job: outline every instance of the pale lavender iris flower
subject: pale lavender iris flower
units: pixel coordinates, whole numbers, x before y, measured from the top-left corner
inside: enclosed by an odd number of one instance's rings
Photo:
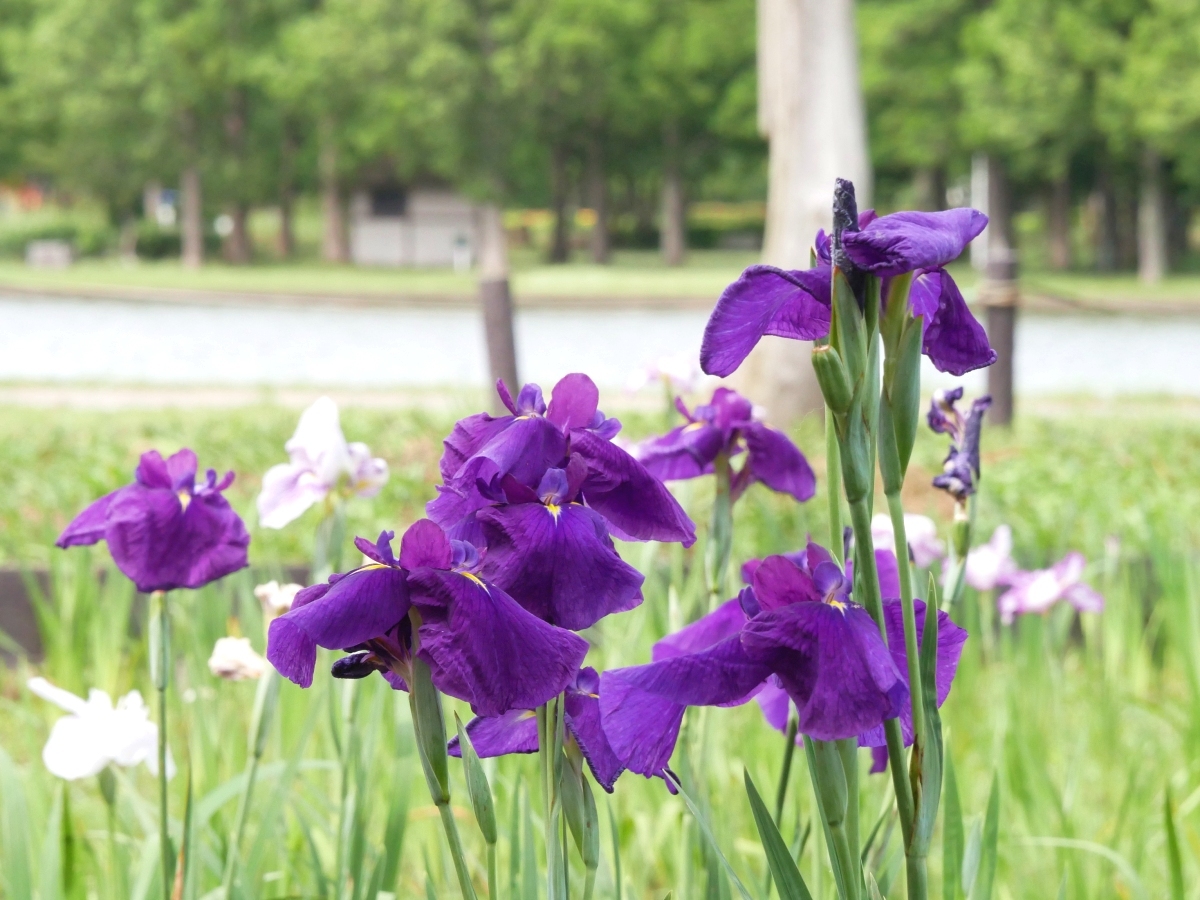
[[[115,564],[143,593],[200,587],[248,565],[247,551],[250,537],[242,521],[222,494],[235,478],[230,471],[218,482],[215,470],[209,469],[203,482],[197,480],[197,457],[190,449],[182,449],[165,461],[155,449],[142,455],[136,470],[134,482],[93,502],[70,523],[57,540],[57,547],[64,548],[106,541]]]
[[[783,432],[768,427],[756,419],[751,402],[733,390],[722,387],[715,391],[710,403],[697,406],[690,413],[679,397],[675,405],[686,422],[664,435],[650,438],[637,445],[632,452],[651,474],[665,481],[694,478],[713,472],[716,458],[723,453],[730,457],[746,454],[745,462],[733,473],[731,495],[734,501],[752,484],[760,482],[775,491],[789,494],[802,503],[815,494],[815,476],[803,454]]]
[[[999,586],[1008,585],[1018,573],[1018,569],[1011,555],[1013,545],[1011,528],[1007,525],[1001,524],[995,529],[989,541],[970,550],[966,562],[965,579],[967,584],[978,591],[992,591]]]
[[[329,397],[321,397],[303,412],[293,437],[284,445],[291,461],[271,467],[263,477],[263,488],[257,502],[260,522],[266,528],[282,528],[303,514],[310,506],[323,500],[332,492],[341,492],[348,496],[374,497],[389,478],[386,460],[372,457],[367,446],[362,442],[347,443],[341,428],[337,406]]]
[[[946,553],[945,545],[938,537],[936,522],[924,515],[905,513],[904,518],[904,525],[911,558],[918,567],[926,568],[944,557]],[[886,550],[895,552],[895,537],[891,519],[889,515],[881,513],[873,516],[871,524],[873,542],[876,550]]]
[[[1002,623],[1011,624],[1017,615],[1046,613],[1060,601],[1067,602],[1080,612],[1098,613],[1103,611],[1105,602],[1103,596],[1081,580],[1087,562],[1080,552],[1071,552],[1051,568],[1029,572],[1018,572],[1011,576],[1009,589],[999,597],[997,603]]]

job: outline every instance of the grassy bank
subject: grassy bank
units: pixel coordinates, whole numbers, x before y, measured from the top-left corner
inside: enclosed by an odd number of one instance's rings
[[[1001,824],[996,899],[1170,897],[1165,801],[1170,786],[1185,884],[1195,885],[1200,829],[1200,647],[1193,535],[1200,501],[1200,420],[1172,405],[1145,404],[1123,412],[1107,405],[1068,414],[1026,416],[1012,432],[986,431],[978,525],[984,540],[998,522],[1012,524],[1020,564],[1039,567],[1076,548],[1090,557],[1087,577],[1109,600],[1105,614],[1080,621],[1064,608],[987,635],[976,629],[943,714],[968,828],[978,827],[994,774],[1000,782]],[[268,406],[235,410],[88,412],[0,409],[0,527],[6,561],[53,563],[56,586],[43,614],[48,656],[38,670],[67,688],[151,693],[142,639],[124,628],[133,594],[119,577],[99,588],[89,574],[105,552],[50,550],[55,533],[84,502],[125,482],[140,450],[191,445],[208,464],[239,473],[230,495],[253,530],[252,561],[267,566],[306,558],[315,519],[308,515],[281,533],[258,529],[251,509],[262,471],[281,459],[296,413]],[[358,805],[349,827],[357,885],[398,846],[397,897],[458,896],[413,750],[406,703],[379,679],[331,683],[321,669],[310,692],[286,684],[242,855],[246,898],[326,897],[337,874],[343,713],[357,724],[365,766],[350,784]],[[54,882],[66,821],[87,892],[103,898],[152,896],[155,863],[154,783],[143,768],[125,771],[118,794],[117,842],[110,855],[104,805],[93,778],[64,787],[47,774],[37,755],[57,712],[23,690],[24,667],[0,675],[0,897],[14,898],[12,867],[24,858],[33,887]],[[179,665],[172,693],[171,743],[182,770],[190,766],[199,809],[196,898],[216,887],[233,817],[254,685],[218,682],[204,665],[214,640],[235,627],[263,649],[262,627],[248,576],[235,575],[221,584],[173,600]],[[746,765],[764,794],[774,790],[784,743],[753,706],[690,714],[680,765],[694,767],[724,849],[749,885],[761,885],[765,869],[740,779]],[[659,784],[625,774],[611,800],[625,898],[700,897],[710,874],[688,814]],[[407,525],[432,493],[440,441],[454,415],[350,409],[343,413],[344,430],[390,460],[393,476],[380,498],[351,506],[351,534]],[[644,605],[592,629],[590,664],[603,668],[646,660],[653,640],[697,614],[702,598],[702,542],[693,550],[629,545],[621,549],[647,576]],[[512,756],[489,766],[499,806],[502,895],[535,900],[528,887],[526,815],[538,831],[537,760]],[[823,495],[801,507],[754,487],[736,508],[736,559],[796,548],[808,531],[824,539]],[[925,484],[945,453],[942,439],[921,435],[905,505],[948,526],[947,507]],[[900,897],[898,840],[885,817],[869,862],[887,896]],[[782,830],[789,839],[812,822],[811,792],[801,755],[794,772]],[[482,879],[482,852],[455,762],[455,802],[476,874]],[[802,856],[804,875],[825,900],[834,895],[831,877],[810,839]],[[602,811],[605,834],[597,897],[617,897],[616,859]],[[890,789],[881,778],[867,779],[860,817],[871,828]],[[707,483],[681,484],[678,494],[699,523],[707,518]],[[811,422],[796,432],[824,487],[820,434]],[[659,424],[659,416],[627,416],[627,432],[639,437]],[[183,810],[184,777],[173,781],[173,810]],[[991,598],[968,594],[967,622]],[[932,858],[933,881],[940,886],[940,835]]]

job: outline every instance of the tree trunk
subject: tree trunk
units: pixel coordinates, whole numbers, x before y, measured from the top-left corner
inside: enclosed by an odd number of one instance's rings
[[[989,169],[988,154],[981,152],[976,152],[972,154],[970,184],[970,205],[985,215],[990,217],[989,202],[989,186],[988,179]],[[971,242],[969,249],[970,261],[973,268],[982,273],[986,272],[987,264],[987,238],[982,236]]]
[[[593,262],[597,264],[608,264],[610,260],[607,184],[604,162],[603,148],[598,138],[594,137],[589,141],[588,152],[588,185],[589,201],[595,214],[595,218],[590,237],[590,247]]]
[[[185,268],[196,269],[202,267],[204,256],[201,180],[199,169],[195,164],[185,169],[181,178],[181,229],[182,263]]]
[[[670,121],[664,129],[664,163],[660,235],[660,250],[666,265],[675,267],[683,265],[686,252],[686,208],[680,168],[680,142],[676,123]]]
[[[1013,367],[1015,336],[1015,324],[1018,302],[1017,279],[1017,257],[1013,240],[1011,191],[1005,167],[997,155],[989,154],[986,158],[989,219],[983,238],[986,242],[986,279],[980,290],[981,298],[987,306],[987,330],[989,341],[997,355],[997,361],[988,370],[988,389],[994,401],[987,415],[991,423],[1002,425],[1011,424],[1013,410]]]
[[[479,273],[479,287],[484,316],[485,334],[491,383],[502,379],[514,394],[520,390],[516,357],[513,314],[509,277],[509,267],[506,235],[504,231],[502,209],[496,204],[486,204],[479,211],[480,252]],[[493,409],[498,413],[506,412],[495,393],[491,392]]]
[[[1054,270],[1068,270],[1071,266],[1071,226],[1070,183],[1065,174],[1053,182],[1048,199],[1048,214],[1047,218],[1050,265]]]
[[[320,175],[323,227],[322,257],[326,262],[345,263],[349,258],[345,220],[345,212],[342,200],[339,180],[337,147],[334,139],[332,122],[324,121],[321,127],[321,137],[318,162]]]
[[[243,265],[250,263],[252,255],[247,225],[248,211],[245,205],[241,203],[237,203],[228,211],[233,223],[232,230],[224,242],[224,254],[227,261],[232,264]]]
[[[1096,188],[1094,194],[1096,207],[1095,224],[1095,263],[1097,271],[1108,272],[1116,270],[1118,251],[1116,201],[1111,172],[1107,164],[1103,162],[1099,169]]]
[[[554,221],[551,244],[549,248],[548,259],[549,263],[567,263],[570,258],[570,220],[568,204],[569,181],[567,167],[567,152],[561,144],[555,144],[551,153],[551,184]]]
[[[767,219],[764,240],[763,262],[787,269],[807,268],[816,230],[831,227],[834,178],[842,177],[854,180],[861,210],[870,206],[871,175],[866,143],[864,107],[860,87],[852,0],[828,0],[822,4],[797,0],[758,0],[758,116],[760,130],[769,142]],[[783,424],[824,408],[811,364],[810,344],[765,336],[739,372],[738,382],[753,400],[767,407],[775,424]]]
[[[1141,179],[1139,195],[1137,227],[1138,265],[1138,276],[1141,283],[1156,284],[1162,280],[1167,270],[1166,249],[1166,232],[1162,180],[1162,162],[1157,153],[1148,148],[1143,153],[1141,164]]]
[[[285,260],[292,258],[295,253],[294,214],[295,190],[295,158],[297,151],[297,140],[291,127],[285,124],[285,134],[282,142],[279,190],[279,202],[280,220],[276,244],[278,256]]]
[[[988,273],[995,271],[995,266],[1003,266],[1015,259],[1016,252],[1013,238],[1011,192],[1005,168],[1001,160],[995,154],[988,154],[987,160],[988,208],[989,222],[984,233],[987,249]]]
[[[917,210],[938,211],[944,209],[946,190],[944,172],[939,166],[921,168],[915,173],[913,185]]]

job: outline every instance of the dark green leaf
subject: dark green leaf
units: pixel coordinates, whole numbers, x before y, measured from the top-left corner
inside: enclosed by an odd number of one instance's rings
[[[744,779],[753,814],[771,873],[777,887],[781,900],[811,900],[811,895],[788,848],[760,796],[748,771],[744,769]]]

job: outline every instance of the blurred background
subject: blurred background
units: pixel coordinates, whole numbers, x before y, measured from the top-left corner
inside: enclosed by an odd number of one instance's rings
[[[620,387],[663,354],[695,352],[706,315],[724,285],[751,261],[803,268],[815,229],[825,223],[833,177],[854,177],[865,204],[886,210],[976,205],[993,223],[955,273],[974,303],[990,257],[1010,264],[992,277],[1018,280],[1024,312],[1016,325],[1015,378],[1018,395],[1200,393],[1193,312],[1200,289],[1200,233],[1193,220],[1200,197],[1200,14],[1193,3],[1162,0],[866,0],[807,5],[785,0],[255,0],[3,0],[0,10],[0,301],[0,379],[15,402],[115,402],[111,390],[81,398],[62,384],[212,388],[333,388],[422,391],[482,387],[490,377],[477,300],[479,282],[506,280],[516,305],[516,354],[522,376],[551,381],[570,368],[585,368],[605,387]],[[774,355],[747,370],[767,406],[786,419],[813,406],[780,387],[781,370],[803,382],[804,357]],[[484,250],[500,236],[505,250],[488,268]]]

